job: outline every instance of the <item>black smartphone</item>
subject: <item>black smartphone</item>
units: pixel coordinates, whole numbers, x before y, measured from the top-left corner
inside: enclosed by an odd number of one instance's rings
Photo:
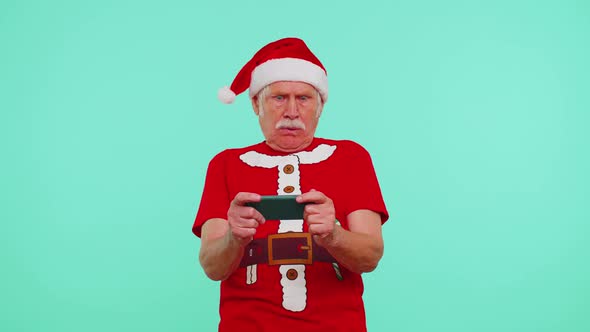
[[[295,199],[298,195],[276,195],[272,196],[261,196],[261,202],[250,202],[245,204],[248,206],[252,206],[262,214],[266,220],[278,220],[299,219],[303,219],[303,215],[305,204],[298,203]]]

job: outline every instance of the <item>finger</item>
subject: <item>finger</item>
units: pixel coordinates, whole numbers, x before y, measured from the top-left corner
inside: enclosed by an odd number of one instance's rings
[[[320,204],[308,204],[304,209],[304,220],[312,220],[315,218],[319,218],[323,220],[328,220],[331,222],[336,219],[335,211],[333,205],[324,204],[318,205]]]
[[[259,194],[246,192],[239,192],[234,198],[231,203],[231,204],[239,206],[244,206],[246,203],[251,202],[258,202],[261,200],[261,196]]]
[[[236,229],[232,229],[232,233],[236,238],[245,239],[252,238],[256,233],[256,228],[234,228]]]
[[[236,228],[257,228],[259,225],[258,221],[254,219],[244,218],[239,218],[235,225],[233,226]]]
[[[312,214],[311,216],[310,214],[306,220],[306,221],[309,225],[314,224],[327,224],[331,223],[330,218],[329,216],[326,216],[318,214]]]
[[[242,220],[250,220],[250,219],[255,221],[259,224],[264,224],[266,221],[262,214],[254,208],[252,207],[232,206],[228,213],[228,219],[232,225],[239,225]]]
[[[327,225],[323,224],[313,224],[308,227],[308,229],[309,233],[315,235],[323,236],[328,234],[332,231],[331,230]]]
[[[246,218],[253,219],[260,223],[261,224],[265,223],[265,219],[264,217],[259,211],[252,207],[239,207],[238,210],[238,215],[242,218]]]
[[[329,199],[326,195],[319,191],[312,189],[312,190],[297,197],[296,200],[299,203],[312,203],[321,204],[327,201]]]
[[[307,205],[305,209],[303,209],[303,220],[307,221],[309,224],[309,220],[315,218],[314,215],[317,215],[317,213],[310,212],[307,208]]]
[[[310,203],[312,204],[307,204],[304,208],[304,213],[307,213],[308,215],[315,214],[320,214],[322,210],[321,206],[318,204]]]

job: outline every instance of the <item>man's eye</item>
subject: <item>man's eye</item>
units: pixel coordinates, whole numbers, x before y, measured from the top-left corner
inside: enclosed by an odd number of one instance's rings
[[[280,101],[284,100],[284,97],[280,95],[278,95],[274,97],[275,100]]]
[[[306,96],[305,96],[301,96],[298,98],[302,101],[306,101],[310,98]]]

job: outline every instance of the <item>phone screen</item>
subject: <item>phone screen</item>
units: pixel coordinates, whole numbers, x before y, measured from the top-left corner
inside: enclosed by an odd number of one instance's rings
[[[248,206],[252,206],[262,214],[266,220],[278,220],[299,219],[303,219],[303,215],[305,204],[298,203],[295,199],[298,195],[277,195],[275,196],[262,196],[260,202],[252,202],[245,204]]]

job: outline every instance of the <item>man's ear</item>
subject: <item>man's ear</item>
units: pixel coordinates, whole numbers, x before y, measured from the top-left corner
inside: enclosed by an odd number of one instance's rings
[[[257,96],[255,96],[251,98],[251,101],[254,112],[258,117],[259,113],[258,100]]]
[[[319,119],[323,111],[323,105],[324,107],[323,102],[316,111],[316,118],[318,118]]]

